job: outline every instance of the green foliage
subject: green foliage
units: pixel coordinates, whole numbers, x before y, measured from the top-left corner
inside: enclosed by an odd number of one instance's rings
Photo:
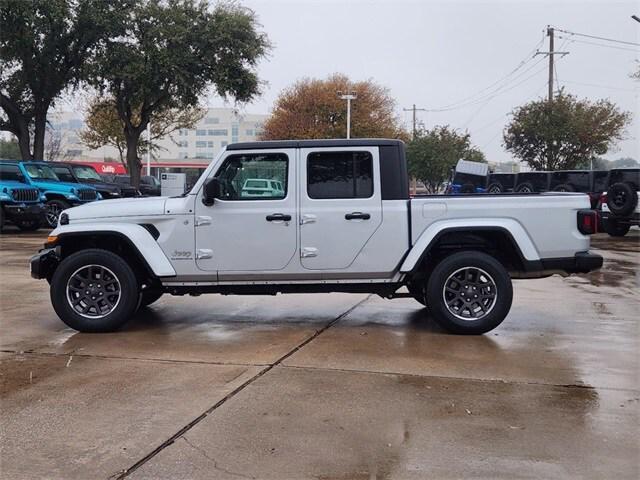
[[[423,182],[430,193],[436,193],[440,187],[450,176],[451,171],[460,159],[479,162],[486,162],[485,155],[471,144],[470,135],[466,133],[462,134],[448,126],[437,126],[430,130],[420,130],[416,132],[416,137],[407,144],[407,156],[410,175],[418,180]]]
[[[526,162],[535,170],[551,170],[572,169],[580,165],[585,165],[598,156],[606,153],[614,142],[623,138],[624,129],[631,117],[630,113],[621,111],[616,105],[606,99],[593,102],[586,100],[577,100],[574,96],[561,92],[551,103],[545,100],[534,101],[517,108],[513,113],[513,119],[504,131],[504,147],[519,159]]]
[[[0,159],[6,159],[17,160],[21,159],[20,151],[19,146],[17,141],[13,140],[8,140],[0,139]]]
[[[135,0],[64,0],[0,0],[0,59],[2,66],[0,73],[0,104],[2,111],[0,118],[0,129],[13,133],[18,139],[23,159],[44,159],[46,120],[48,110],[64,90],[78,85],[86,76],[86,65],[96,54],[105,48],[107,38],[119,34],[118,27]]]
[[[269,44],[265,34],[258,31],[258,26],[254,13],[234,3],[219,3],[211,10],[207,1],[183,0],[138,0],[130,10],[125,23],[126,35],[110,40],[109,45],[93,64],[92,84],[115,100],[118,114],[124,125],[127,148],[127,160],[134,185],[139,182],[140,161],[137,155],[140,137],[154,112],[195,107],[201,96],[211,89],[223,97],[231,97],[240,102],[250,101],[261,89],[255,69],[258,60],[266,54]]]

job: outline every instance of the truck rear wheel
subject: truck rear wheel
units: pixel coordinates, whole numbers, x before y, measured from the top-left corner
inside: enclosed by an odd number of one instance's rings
[[[468,251],[453,254],[447,257],[436,266],[429,278],[427,285],[426,299],[435,321],[444,329],[454,334],[483,334],[497,327],[504,319],[510,310],[513,292],[510,276],[502,264],[494,258],[482,252]]]
[[[50,296],[54,309],[63,322],[70,327],[82,332],[108,332],[116,330],[125,324],[135,312],[138,302],[138,284],[134,272],[122,258],[111,252],[99,249],[87,249],[73,254],[63,260],[57,268],[51,281]]]

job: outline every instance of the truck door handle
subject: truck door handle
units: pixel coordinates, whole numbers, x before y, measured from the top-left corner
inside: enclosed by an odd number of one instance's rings
[[[291,221],[292,218],[291,215],[287,215],[279,213],[275,213],[275,214],[268,215],[266,216],[266,220],[270,222],[273,221]]]
[[[354,212],[346,214],[345,215],[345,219],[348,220],[360,219],[363,220],[368,220],[371,218],[370,214],[361,212]]]

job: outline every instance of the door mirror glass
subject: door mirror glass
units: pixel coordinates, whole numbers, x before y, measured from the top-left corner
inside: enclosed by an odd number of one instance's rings
[[[213,177],[205,182],[204,187],[204,193],[202,201],[205,205],[209,206],[213,205],[216,198],[220,198],[221,192],[220,182],[217,177]]]

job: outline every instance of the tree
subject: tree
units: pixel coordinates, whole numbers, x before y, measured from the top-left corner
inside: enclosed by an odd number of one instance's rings
[[[20,150],[19,146],[17,141],[13,139],[9,140],[0,139],[0,159],[6,159],[17,160],[21,159]]]
[[[126,157],[127,140],[125,134],[125,124],[120,117],[114,99],[107,97],[96,97],[89,105],[86,118],[86,128],[79,133],[79,137],[84,144],[93,149],[109,146],[115,147],[118,151],[120,160],[129,172]],[[205,115],[206,110],[196,107],[188,107],[182,110],[172,109],[154,111],[150,118],[151,130],[151,145],[145,139],[141,138],[138,143],[137,157],[141,157],[151,148],[152,153],[160,148],[155,141],[168,136],[180,129],[187,128],[193,128],[198,121]],[[140,106],[133,109],[132,117],[135,122],[139,122]]]
[[[561,92],[551,102],[544,100],[533,101],[517,108],[513,113],[513,118],[504,133],[504,147],[519,159],[526,162],[535,170],[547,170],[572,169],[581,164],[589,164],[591,159],[606,153],[616,141],[623,138],[624,129],[631,117],[630,113],[621,111],[616,105],[607,100],[590,101],[577,99],[572,95]]]
[[[127,163],[133,185],[139,185],[141,163],[138,148],[142,134],[146,129],[154,113],[198,106],[200,97],[211,89],[223,97],[232,97],[239,102],[249,101],[260,92],[260,84],[255,69],[257,61],[265,55],[269,47],[267,37],[258,31],[258,26],[254,12],[233,3],[219,3],[212,10],[205,0],[138,0],[128,12],[126,23],[126,34],[112,40],[95,62],[92,85],[115,100],[118,115],[124,125]]]
[[[484,154],[471,144],[470,134],[466,133],[462,134],[447,126],[437,126],[430,130],[418,130],[414,139],[407,144],[407,156],[410,176],[424,183],[429,193],[437,193],[441,185],[450,177],[451,171],[460,159],[479,162],[486,162]]]
[[[18,140],[22,159],[44,159],[46,122],[48,110],[63,91],[79,84],[86,75],[86,65],[96,53],[105,47],[107,38],[117,34],[117,26],[134,0],[30,0],[0,0],[0,58],[2,65],[0,72],[0,106],[2,110],[0,117],[0,130],[10,131]]]
[[[352,82],[344,74],[334,74],[325,80],[311,79],[302,79],[281,93],[276,101],[272,114],[265,123],[261,137],[266,140],[291,139],[346,138],[347,104],[339,96],[339,92],[354,91],[358,97],[351,102],[351,136],[357,138],[409,138],[394,114],[395,104],[387,89],[370,81]]]

